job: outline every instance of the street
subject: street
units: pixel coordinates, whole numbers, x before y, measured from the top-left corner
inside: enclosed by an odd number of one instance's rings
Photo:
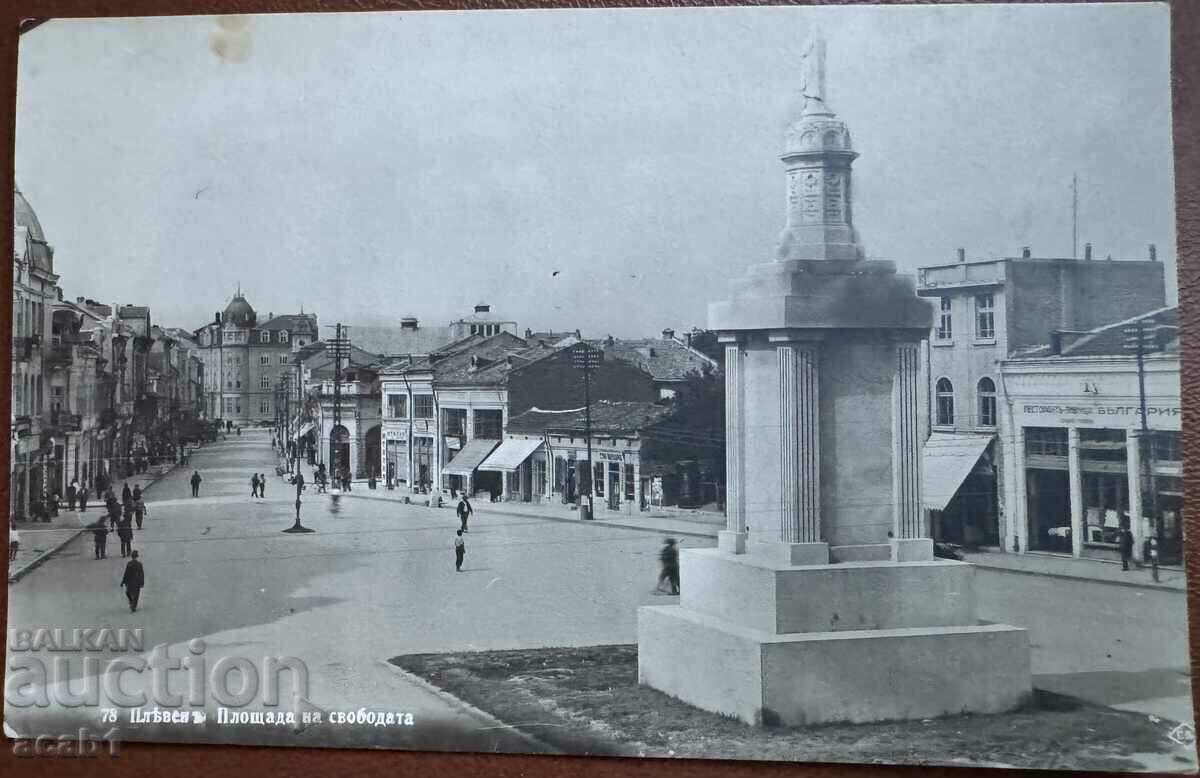
[[[209,667],[219,656],[301,658],[310,670],[310,703],[325,710],[380,710],[412,712],[415,727],[345,728],[312,743],[479,750],[530,750],[527,742],[451,705],[383,664],[389,657],[409,653],[636,642],[636,607],[673,601],[654,593],[661,536],[646,531],[578,525],[489,512],[483,503],[472,520],[463,573],[454,572],[453,539],[458,523],[452,510],[343,497],[334,513],[330,497],[305,491],[301,518],[315,534],[283,534],[293,521],[294,490],[275,474],[269,431],[248,430],[195,452],[187,468],[179,468],[148,490],[149,517],[133,543],[144,560],[147,582],[138,612],[130,613],[118,584],[124,564],[111,541],[108,560],[94,560],[86,534],[10,588],[9,629],[143,628],[147,647],[167,643],[173,656],[186,656],[188,640],[203,638]],[[1185,602],[1182,594],[978,570],[981,618],[1029,627],[1036,686],[1168,718],[1191,720]],[[253,743],[264,739],[257,729],[231,729],[208,733],[204,738]],[[253,472],[268,473],[265,500],[251,499],[249,481]],[[187,481],[195,468],[203,478],[199,498],[191,498]],[[25,710],[7,709],[10,726],[29,721]],[[686,538],[683,548],[712,545],[701,538]],[[304,732],[285,742],[307,743]]]

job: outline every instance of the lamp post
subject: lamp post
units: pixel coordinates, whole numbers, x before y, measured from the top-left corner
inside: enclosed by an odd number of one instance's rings
[[[301,496],[304,486],[303,477],[299,468],[300,448],[298,444],[294,446],[296,496],[295,501],[295,522],[293,526],[282,531],[286,533],[312,533],[316,530],[302,526],[300,518]],[[301,369],[301,361],[296,360],[296,376],[298,411],[303,407],[302,386],[300,373]]]
[[[574,367],[583,371],[585,395],[585,434],[588,468],[587,489],[588,511],[587,519],[594,519],[594,488],[595,468],[592,456],[591,437],[590,392],[590,379],[591,371],[598,365],[602,358],[603,352],[590,346],[586,343],[581,343],[575,347],[573,354],[573,361]]]

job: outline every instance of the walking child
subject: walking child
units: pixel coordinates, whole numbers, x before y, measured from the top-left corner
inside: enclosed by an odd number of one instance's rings
[[[456,571],[460,573],[465,554],[465,542],[463,536],[463,529],[456,530],[456,536],[454,541],[454,545],[456,561]]]

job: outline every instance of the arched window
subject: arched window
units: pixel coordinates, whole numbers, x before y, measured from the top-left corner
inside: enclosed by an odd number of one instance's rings
[[[270,333],[267,329],[260,332],[260,343],[270,343]]]
[[[279,340],[281,343],[289,341],[288,340],[289,335],[287,330],[279,330]]]
[[[978,382],[977,392],[978,400],[979,426],[986,426],[991,427],[996,426],[996,392],[995,385],[992,379],[985,377]]]
[[[936,384],[936,424],[940,426],[954,426],[954,399],[952,382],[946,378],[940,378]]]

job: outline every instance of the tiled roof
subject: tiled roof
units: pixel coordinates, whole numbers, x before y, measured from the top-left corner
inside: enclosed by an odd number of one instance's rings
[[[510,333],[502,332],[496,335],[486,337],[474,336],[454,344],[448,350],[441,352],[433,362],[434,380],[443,385],[497,385],[503,383],[507,370],[507,357],[529,351],[526,342]],[[482,362],[472,368],[472,358]]]
[[[591,405],[591,426],[593,436],[624,432],[636,432],[664,420],[671,413],[670,408],[652,403],[637,402],[596,401]],[[574,431],[581,432],[586,429],[586,411],[582,408],[563,411],[545,411],[534,408],[509,419],[507,430],[512,433],[523,434],[539,434],[549,431]]]
[[[287,330],[291,333],[308,332],[315,335],[317,331],[316,314],[283,314],[274,317],[265,323],[258,325],[257,329],[274,331]]]
[[[615,340],[611,344],[604,340],[590,341],[591,345],[604,350],[606,358],[613,358],[639,366],[653,377],[655,381],[683,381],[691,374],[701,374],[706,367],[710,369],[715,366],[712,360],[675,339],[639,339],[635,340]]]
[[[1154,328],[1159,346],[1158,353],[1178,354],[1179,350],[1178,319],[1178,306],[1169,306],[1091,330],[1084,333],[1062,333],[1062,348],[1057,355],[1051,345],[1042,345],[1014,354],[1016,358],[1099,356],[1130,356],[1132,352],[1126,348],[1125,342],[1127,335],[1124,329],[1141,321],[1153,320],[1153,325],[1143,325]]]
[[[445,347],[452,342],[451,328],[447,326],[422,326],[413,328],[349,325],[349,337],[352,344],[368,352],[382,356],[424,356]]]

